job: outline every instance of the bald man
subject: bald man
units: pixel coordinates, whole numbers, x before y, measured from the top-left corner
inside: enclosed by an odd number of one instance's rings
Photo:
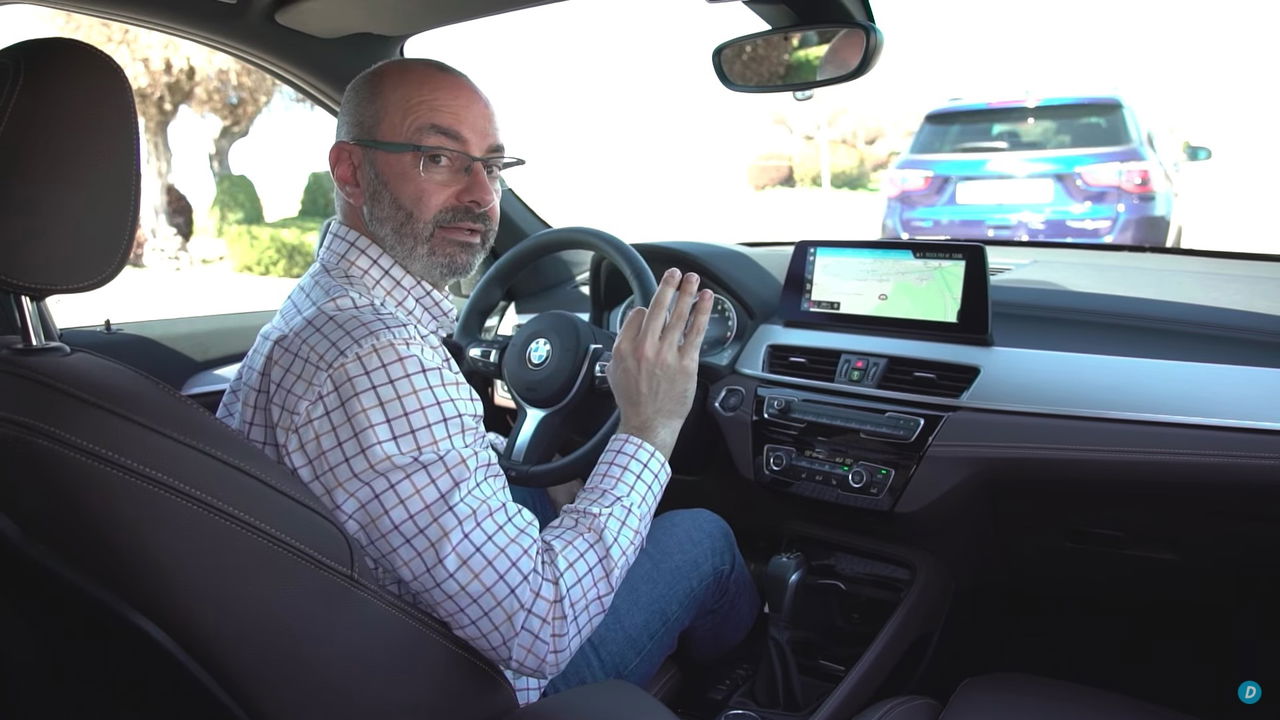
[[[377,65],[354,79],[345,92],[329,157],[338,211],[313,265],[257,339],[229,388],[217,416],[296,472],[365,550],[382,584],[429,611],[505,670],[522,705],[580,684],[615,678],[643,685],[676,648],[697,662],[713,659],[740,642],[758,614],[759,599],[728,525],[709,511],[683,510],[652,517],[671,473],[667,462],[693,397],[698,351],[712,303],[694,275],[668,270],[649,309],[636,309],[620,329],[608,373],[621,416],[620,425],[574,502],[557,513],[543,491],[509,487],[497,460],[504,438],[484,433],[483,406],[442,344],[457,316],[445,286],[474,272],[492,246],[498,222],[502,172],[523,163],[506,155],[489,101],[465,75],[435,60],[396,60]]]
[[[866,49],[866,35],[862,29],[844,29],[839,32],[828,46],[821,59],[817,73],[817,80],[824,80],[842,76],[853,71],[862,62]]]

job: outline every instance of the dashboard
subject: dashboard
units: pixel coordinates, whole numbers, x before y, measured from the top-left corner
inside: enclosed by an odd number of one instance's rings
[[[990,339],[979,343],[790,322],[781,306],[794,245],[743,246],[664,241],[633,246],[657,275],[671,267],[697,272],[716,294],[715,320],[700,354],[701,401],[684,429],[704,434],[677,447],[705,464],[715,462],[770,491],[900,516],[924,511],[965,485],[1003,484],[1008,492],[1093,487],[1108,499],[1093,506],[1114,508],[1116,493],[1154,486],[1200,489],[1209,482],[1245,507],[1272,507],[1280,466],[1280,309],[1269,305],[1280,277],[1280,263],[1197,257],[1143,256],[1056,247],[1029,261],[1029,249],[989,248]],[[633,300],[621,273],[596,256],[584,281],[544,299],[561,308],[566,300],[598,327],[615,329]],[[1111,294],[1076,288],[1081,271],[1102,256],[1126,282],[1151,288],[1174,280],[1202,284],[1212,296],[1234,300],[1235,308]],[[235,365],[202,372],[186,382],[186,394],[221,395]],[[506,332],[525,317],[508,308]],[[494,402],[512,408],[497,382]],[[709,441],[723,444],[724,453],[708,452]]]
[[[793,246],[731,247],[693,243],[659,243],[634,246],[658,274],[671,266],[699,273],[717,296],[717,330],[702,353],[702,376],[707,386],[706,412],[719,428],[738,474],[779,492],[869,510],[904,512],[925,507],[957,482],[955,457],[969,458],[979,475],[999,474],[1012,457],[1022,463],[1018,472],[1060,477],[1065,457],[1081,464],[1072,471],[1119,478],[1135,460],[1144,470],[1170,463],[1161,478],[1172,479],[1200,472],[1244,478],[1273,477],[1280,468],[1280,326],[1275,315],[1018,283],[1016,268],[1001,267],[1000,248],[991,248],[990,343],[974,343],[790,321],[781,305]],[[619,272],[599,264],[593,273],[591,294],[609,308],[602,320],[612,329],[633,302]]]

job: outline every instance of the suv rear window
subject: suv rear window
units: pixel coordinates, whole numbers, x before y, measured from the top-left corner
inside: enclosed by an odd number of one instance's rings
[[[1130,135],[1121,106],[1097,104],[1075,104],[1034,107],[1015,107],[938,113],[927,116],[909,151],[915,154],[1063,149],[1125,145],[1130,142]]]

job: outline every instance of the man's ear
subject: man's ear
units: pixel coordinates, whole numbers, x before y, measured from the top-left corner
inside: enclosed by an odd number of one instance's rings
[[[364,158],[359,147],[350,143],[340,141],[334,143],[330,150],[329,161],[332,178],[339,193],[348,203],[357,208],[363,207],[364,201],[364,191],[361,181],[361,164]]]

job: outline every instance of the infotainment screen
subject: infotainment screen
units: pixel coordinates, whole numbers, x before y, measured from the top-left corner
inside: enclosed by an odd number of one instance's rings
[[[967,342],[990,342],[990,315],[985,248],[981,244],[928,241],[816,242],[797,243],[784,289],[783,318],[795,324],[847,327],[903,335],[916,335]]]

